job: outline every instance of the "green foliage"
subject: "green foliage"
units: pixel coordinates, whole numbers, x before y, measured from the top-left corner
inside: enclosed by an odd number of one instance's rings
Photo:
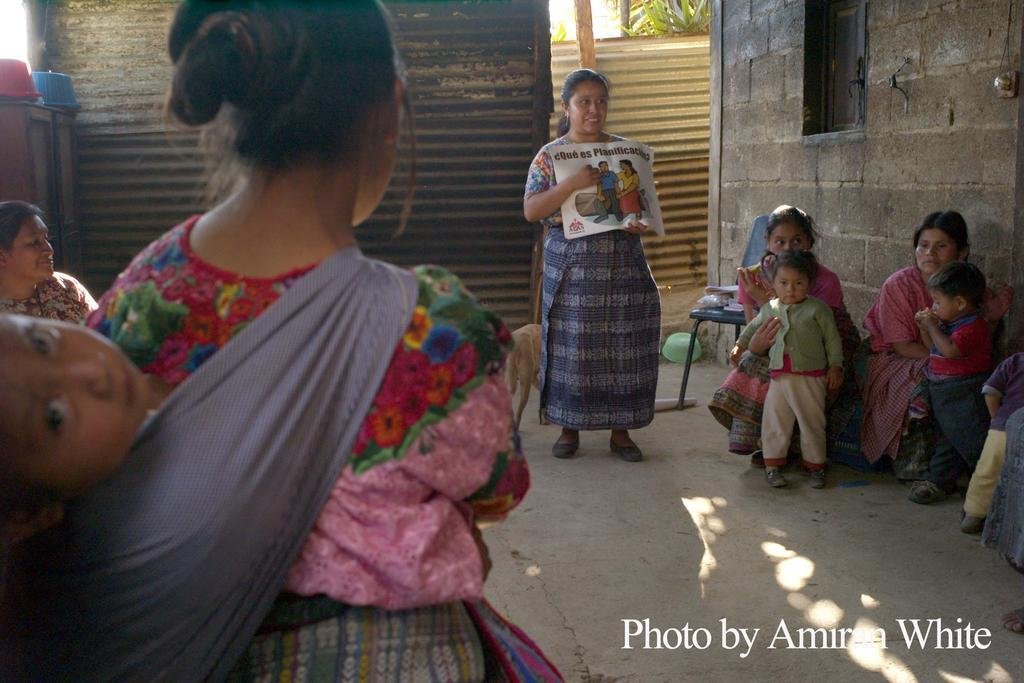
[[[568,33],[564,20],[556,25],[551,27],[551,42],[554,43],[563,42],[567,40]]]
[[[629,26],[623,29],[629,36],[657,36],[684,33],[705,33],[709,31],[711,16],[711,0],[631,0]]]

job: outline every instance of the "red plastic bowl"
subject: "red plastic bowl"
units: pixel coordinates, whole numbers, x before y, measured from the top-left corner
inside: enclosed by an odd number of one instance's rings
[[[12,59],[0,59],[0,97],[37,100],[41,95],[36,89],[27,64],[23,61]]]

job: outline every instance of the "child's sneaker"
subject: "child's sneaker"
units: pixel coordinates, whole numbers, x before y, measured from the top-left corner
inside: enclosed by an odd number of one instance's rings
[[[814,470],[809,473],[810,486],[815,489],[823,489],[826,485],[825,469],[817,469],[819,470]]]
[[[982,532],[985,522],[986,517],[977,517],[963,513],[960,528],[961,532],[968,534],[978,534]]]
[[[908,497],[910,501],[920,504],[931,504],[945,499],[949,494],[930,481],[924,480],[914,481],[911,487]]]
[[[787,486],[787,482],[779,468],[775,467],[766,467],[765,472],[766,479],[769,485],[773,488],[782,488]]]

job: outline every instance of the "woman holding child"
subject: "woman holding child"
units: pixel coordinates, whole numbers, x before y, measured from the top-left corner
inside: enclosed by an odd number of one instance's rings
[[[734,368],[712,398],[709,407],[715,417],[730,433],[729,452],[751,456],[751,465],[764,468],[764,459],[761,447],[762,416],[771,380],[768,355],[782,326],[776,318],[766,321],[732,357]],[[770,214],[765,233],[768,258],[786,251],[811,251],[819,235],[810,216],[798,207],[781,205]],[[844,366],[849,377],[850,361],[859,343],[859,335],[845,307],[839,276],[818,262],[810,284],[809,295],[821,300],[831,309],[842,343]],[[772,282],[762,268],[740,269],[739,278],[739,301],[744,304],[745,315],[748,322],[754,319],[758,307],[768,304],[773,295]]]
[[[864,393],[864,413],[860,428],[861,450],[869,463],[875,463],[884,455],[891,456],[896,475],[901,479],[923,480],[928,477],[929,467],[935,448],[934,424],[925,379],[931,348],[925,342],[916,316],[920,311],[932,309],[934,300],[928,286],[929,279],[948,263],[967,260],[970,249],[967,226],[962,216],[956,211],[930,213],[915,231],[913,237],[915,264],[898,271],[885,280],[877,299],[866,316],[865,325],[870,335],[870,349]],[[1009,307],[1010,291],[1006,287],[996,297],[987,292],[982,307],[982,317],[990,323],[998,321]]]
[[[69,507],[69,521],[24,550],[22,579],[25,614],[42,614],[67,632],[49,642],[45,628],[24,630],[30,619],[5,625],[3,636],[18,639],[33,676],[90,673],[98,678],[278,680],[379,676],[393,680],[561,680],[536,647],[481,600],[489,561],[475,521],[500,519],[521,501],[530,480],[512,423],[510,398],[500,372],[511,336],[498,318],[478,305],[453,274],[431,266],[405,272],[361,256],[353,232],[378,206],[391,176],[406,94],[385,10],[377,0],[319,3],[229,3],[193,0],[178,8],[168,44],[175,71],[169,109],[185,124],[200,126],[223,114],[232,129],[230,149],[249,169],[240,190],[202,216],[192,217],[146,248],[119,277],[88,324],[117,344],[137,366],[176,387],[164,407],[142,430],[125,468]],[[61,593],[89,586],[63,624],[53,613]],[[179,597],[166,610],[129,602],[135,593],[167,606],[163,590]],[[173,555],[185,568],[159,561],[168,541],[191,551]],[[103,542],[76,550],[81,526]],[[162,431],[159,426],[182,415],[199,424]],[[110,533],[96,528],[97,510],[116,519]],[[209,447],[181,448],[207,430]],[[157,448],[163,442],[175,447],[175,459]],[[225,438],[238,440],[226,450],[213,446]],[[233,487],[218,479],[237,469]],[[74,620],[91,620],[90,629],[76,628]],[[171,585],[144,579],[153,572]],[[147,618],[125,618],[135,608]],[[27,607],[33,599],[52,609]],[[50,657],[46,646],[65,647]]]

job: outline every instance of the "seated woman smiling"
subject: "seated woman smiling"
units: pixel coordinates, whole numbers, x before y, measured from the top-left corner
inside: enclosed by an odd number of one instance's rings
[[[50,243],[48,229],[42,219],[43,212],[37,207],[24,201],[2,201],[0,205],[0,311],[79,323],[98,305],[84,286],[71,276],[54,271],[54,251]]]

